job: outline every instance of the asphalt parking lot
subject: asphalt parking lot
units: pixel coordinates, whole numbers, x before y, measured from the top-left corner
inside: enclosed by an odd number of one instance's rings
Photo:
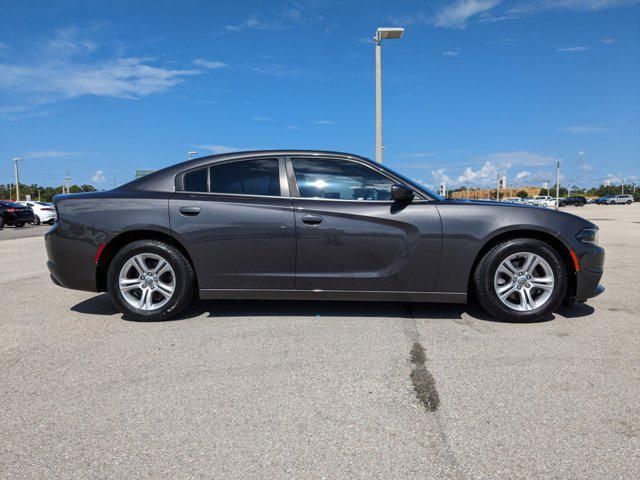
[[[162,323],[135,323],[121,318],[105,295],[61,289],[49,281],[42,236],[48,226],[0,230],[0,289],[2,297],[0,363],[0,478],[275,478],[637,478],[640,467],[640,288],[637,278],[640,267],[640,206],[594,206],[565,209],[592,220],[601,227],[600,240],[607,254],[603,284],[608,291],[588,304],[559,312],[552,320],[534,324],[512,324],[493,321],[473,306],[387,303],[226,301],[201,302],[176,320]],[[411,380],[420,377],[430,409],[418,400]]]

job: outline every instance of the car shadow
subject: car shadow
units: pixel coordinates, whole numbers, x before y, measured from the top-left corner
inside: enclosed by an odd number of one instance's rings
[[[369,317],[382,318],[386,317],[401,318],[459,320],[464,313],[477,320],[498,323],[513,323],[497,319],[488,314],[475,302],[463,304],[382,302],[288,300],[201,300],[192,304],[183,313],[168,321],[179,321],[191,319],[207,314],[209,318],[228,317],[262,317],[266,316],[283,317],[311,316],[316,317]],[[119,313],[108,295],[104,293],[83,301],[71,307],[72,311],[84,314],[97,315],[115,315]],[[594,311],[594,307],[584,304],[576,304],[572,308],[562,307],[557,311],[565,318],[577,318],[591,315]],[[555,320],[555,315],[550,315],[534,323],[540,323]],[[122,319],[129,321],[135,321],[123,314]]]

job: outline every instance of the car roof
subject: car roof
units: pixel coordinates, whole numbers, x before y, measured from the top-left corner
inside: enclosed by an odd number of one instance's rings
[[[117,188],[115,190],[169,191],[174,191],[175,176],[184,171],[208,165],[212,163],[244,158],[293,156],[299,155],[351,159],[359,160],[370,164],[373,166],[378,165],[370,159],[355,154],[333,151],[321,150],[282,149],[278,150],[263,150],[231,152],[200,157],[178,163],[139,178]]]

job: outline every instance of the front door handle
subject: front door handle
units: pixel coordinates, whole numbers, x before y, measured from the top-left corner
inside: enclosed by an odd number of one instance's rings
[[[318,215],[303,215],[302,218],[302,222],[308,225],[315,225],[319,224],[323,221],[323,217]]]
[[[194,206],[184,206],[179,208],[180,213],[184,216],[195,216],[199,214],[200,212],[200,207]]]

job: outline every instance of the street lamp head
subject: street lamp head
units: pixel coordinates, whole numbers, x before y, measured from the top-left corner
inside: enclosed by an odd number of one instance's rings
[[[379,43],[384,39],[397,39],[401,38],[404,32],[404,28],[388,27],[379,27],[376,32],[375,41]]]
[[[15,162],[24,160],[21,158],[23,157],[19,157],[15,156],[17,157],[12,157],[12,160]]]

